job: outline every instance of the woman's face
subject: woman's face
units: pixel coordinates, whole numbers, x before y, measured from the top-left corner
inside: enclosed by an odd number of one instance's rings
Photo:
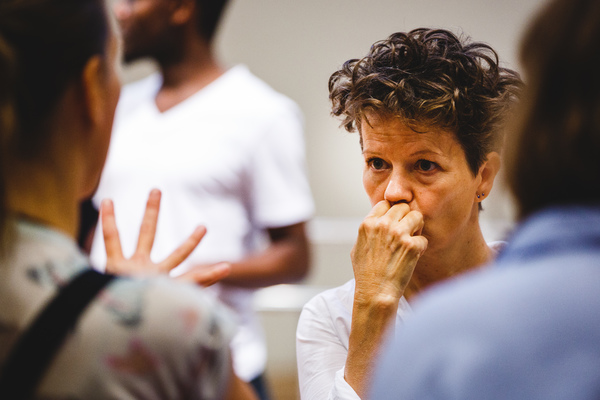
[[[474,176],[467,163],[464,151],[452,132],[441,129],[427,127],[419,128],[420,132],[416,132],[405,124],[401,119],[394,117],[381,117],[370,115],[367,121],[363,121],[360,128],[362,139],[364,161],[363,184],[373,206],[381,200],[386,200],[393,204],[403,202],[409,204],[411,209],[419,211],[424,215],[424,226],[422,234],[429,240],[428,252],[446,248],[461,237],[468,237],[470,229],[478,229],[478,207],[477,190],[481,180],[480,174]]]

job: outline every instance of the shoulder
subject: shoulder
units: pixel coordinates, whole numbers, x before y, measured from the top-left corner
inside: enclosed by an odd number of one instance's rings
[[[355,280],[351,279],[343,285],[323,291],[323,292],[315,296],[305,304],[302,311],[306,310],[316,314],[322,314],[326,313],[336,315],[350,311],[352,308],[354,292]]]
[[[345,284],[338,287],[327,290],[319,294],[306,303],[301,313],[298,323],[297,336],[299,339],[311,337],[315,335],[322,336],[326,331],[330,335],[337,336],[341,338],[348,336],[350,331],[354,290],[354,278]]]
[[[492,250],[495,256],[496,256],[505,248],[508,243],[509,242],[503,241],[493,241],[487,243],[488,247]]]
[[[169,393],[168,398],[175,398],[192,393],[203,398],[213,395],[224,388],[229,377],[228,362],[230,355],[229,345],[234,332],[234,327],[225,310],[202,291],[191,285],[179,283],[167,277],[144,279],[116,278],[101,295],[80,324],[80,343],[72,342],[72,346],[86,347],[87,360],[94,360],[95,370],[93,380],[100,393],[95,395],[104,398],[114,398],[103,390],[111,391],[118,387],[125,391],[134,386],[145,393]],[[64,369],[75,369],[79,364],[70,361]],[[80,366],[87,369],[90,361]]]
[[[138,279],[118,278],[107,290],[101,301],[102,305],[121,329],[137,331],[147,336],[149,340],[160,338],[161,346],[171,346],[170,351],[178,348],[188,350],[218,343],[226,347],[233,334],[234,328],[233,319],[228,311],[206,292],[194,285],[178,282],[168,277],[155,277],[157,278]]]
[[[566,262],[539,260],[525,265],[496,264],[488,269],[472,272],[435,287],[413,303],[414,313],[388,345],[383,355],[378,386],[380,391],[394,382],[394,388],[409,398],[426,397],[437,391],[434,397],[451,399],[498,398],[488,391],[511,381],[510,392],[503,393],[506,398],[542,398],[522,395],[534,388],[531,378],[535,377],[537,387],[548,387],[558,382],[568,387],[564,379],[580,366],[587,365],[578,373],[581,380],[591,379],[597,382],[598,374],[588,372],[598,370],[599,362],[588,363],[592,358],[600,359],[600,352],[595,344],[600,340],[600,324],[592,322],[591,311],[600,306],[600,294],[592,288],[590,271],[583,267],[580,275],[574,267],[565,275]],[[585,360],[577,358],[576,354],[588,354]],[[460,396],[455,390],[464,390]],[[394,368],[395,373],[384,370]]]
[[[227,71],[223,76],[223,82],[228,88],[232,95],[228,100],[232,103],[243,107],[250,113],[255,115],[274,116],[282,114],[298,118],[301,116],[301,112],[297,104],[288,97],[277,91],[272,87],[261,79],[256,76],[244,65],[236,65]]]

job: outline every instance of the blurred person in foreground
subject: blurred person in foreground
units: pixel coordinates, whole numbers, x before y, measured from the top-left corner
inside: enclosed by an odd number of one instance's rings
[[[593,0],[554,0],[545,6],[530,25],[521,45],[521,58],[527,83],[523,104],[517,112],[516,123],[509,129],[506,155],[507,179],[518,206],[520,223],[494,265],[438,287],[420,299],[410,320],[383,349],[371,397],[378,400],[395,399],[528,399],[598,399],[600,391],[600,189],[600,76],[597,70],[600,63],[600,2]]]
[[[105,2],[100,0],[3,0],[0,4],[0,245],[0,399],[255,399],[251,387],[234,375],[230,347],[235,326],[224,307],[193,285],[176,282],[168,277],[120,278],[101,274],[90,268],[89,259],[78,249],[75,239],[79,224],[78,203],[96,188],[106,158],[120,85],[116,70],[118,39],[108,19]],[[160,273],[174,267],[194,249],[206,230],[194,226],[193,233],[162,262],[155,264],[149,261],[161,193],[154,191],[150,195],[135,255],[130,259],[122,258],[109,202],[104,203],[107,246],[109,253],[107,270],[133,272],[136,266],[146,274]]]
[[[501,124],[522,83],[516,73],[500,66],[497,54],[489,45],[458,37],[448,30],[422,29],[396,33],[385,40],[375,43],[363,59],[347,61],[342,68],[331,76],[329,86],[334,115],[342,116],[347,131],[358,130],[364,162],[363,183],[373,208],[361,225],[351,257],[355,278],[344,285],[316,296],[303,309],[297,331],[297,351],[300,389],[303,400],[332,399],[356,399],[365,395],[372,369],[386,330],[390,325],[399,330],[410,313],[410,303],[422,291],[439,282],[476,268],[491,261],[504,243],[498,242],[486,243],[479,224],[480,205],[489,195],[500,166]]]
[[[135,248],[136,230],[142,217],[140,210],[150,189],[156,187],[164,193],[152,257],[158,259],[172,251],[190,229],[200,223],[208,229],[202,243],[173,274],[226,261],[232,266],[229,276],[207,290],[234,311],[239,329],[232,343],[235,371],[245,380],[253,383],[263,398],[267,397],[263,376],[266,363],[266,344],[260,323],[252,307],[252,296],[256,288],[299,280],[309,269],[308,241],[305,232],[305,223],[313,214],[313,204],[305,169],[303,127],[300,110],[290,99],[276,92],[242,65],[226,68],[216,58],[214,43],[219,23],[227,5],[227,0],[120,0],[115,2],[114,10],[122,31],[124,56],[126,63],[147,57],[157,62],[159,71],[124,87],[117,108],[114,131],[106,166],[93,201],[98,207],[103,198],[112,198],[124,253],[129,255]],[[100,269],[105,261],[105,253],[100,226],[97,226],[90,257]]]

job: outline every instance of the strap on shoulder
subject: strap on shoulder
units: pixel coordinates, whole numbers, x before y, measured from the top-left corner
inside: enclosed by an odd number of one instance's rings
[[[79,274],[66,285],[62,287],[54,299],[50,302],[18,340],[16,344],[12,349],[2,369],[2,373],[0,377],[0,398],[16,400],[32,398],[46,370],[68,335],[87,306],[96,296],[115,276],[103,274],[90,268]]]

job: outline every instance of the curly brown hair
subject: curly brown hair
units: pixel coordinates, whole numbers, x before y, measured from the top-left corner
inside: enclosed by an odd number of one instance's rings
[[[523,83],[515,71],[500,67],[497,53],[488,45],[483,43],[463,41],[447,30],[419,28],[406,33],[402,32],[392,34],[386,39],[375,43],[364,58],[348,60],[341,69],[332,74],[329,81],[329,91],[332,104],[332,114],[343,119],[342,124],[350,133],[360,127],[366,111],[385,116],[396,116],[402,118],[412,127],[432,126],[452,130],[463,148],[471,171],[475,174],[486,159],[489,152],[499,150],[502,135],[501,124],[507,111],[517,98]]]

